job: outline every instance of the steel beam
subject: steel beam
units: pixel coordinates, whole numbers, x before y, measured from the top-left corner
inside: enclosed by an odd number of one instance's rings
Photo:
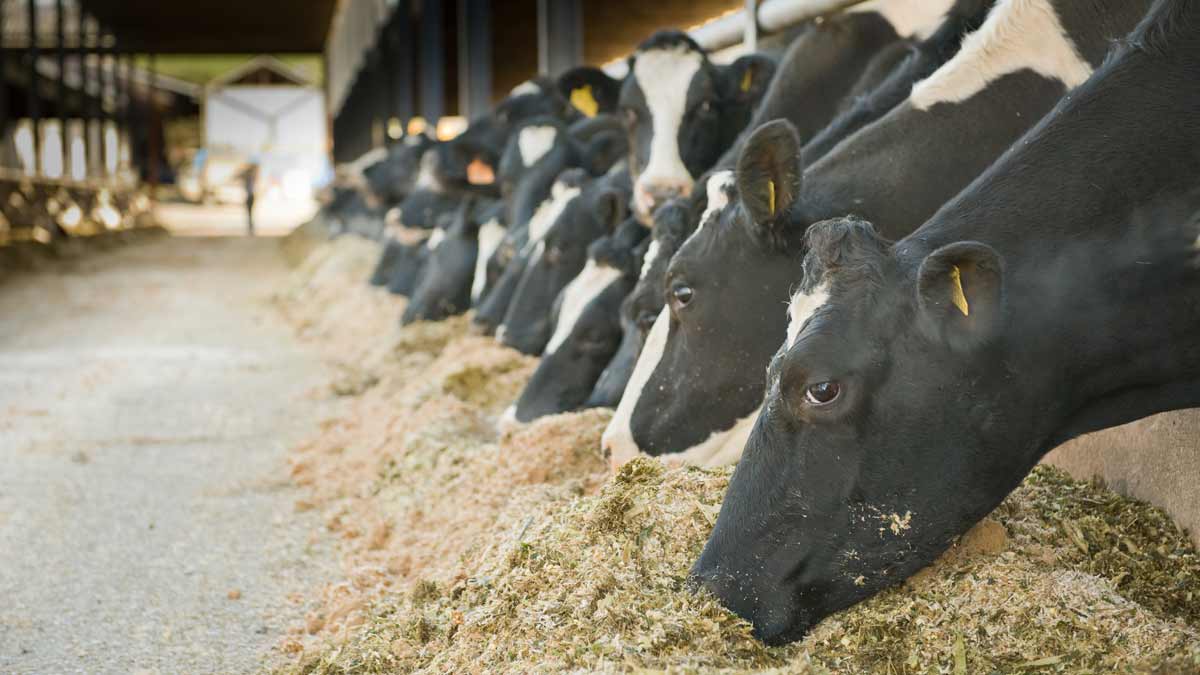
[[[435,125],[445,112],[445,78],[446,64],[443,35],[443,13],[442,0],[424,0],[421,7],[419,47],[420,112],[429,125]]]
[[[582,5],[580,0],[538,0],[538,56],[539,72],[544,75],[556,76],[568,69],[583,64],[583,44]]]
[[[28,113],[31,124],[33,144],[33,174],[41,175],[41,121],[39,76],[37,70],[37,63],[40,56],[38,41],[38,13],[37,0],[27,0],[26,13],[29,41],[27,46],[26,63],[29,82],[27,93]]]
[[[458,24],[459,113],[471,119],[487,114],[491,107],[492,89],[492,26],[490,0],[459,0]]]

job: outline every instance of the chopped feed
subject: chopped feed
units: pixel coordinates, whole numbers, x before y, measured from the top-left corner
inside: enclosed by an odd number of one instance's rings
[[[357,366],[377,383],[350,396],[349,404],[294,456],[293,476],[311,490],[303,508],[320,508],[345,545],[347,579],[322,591],[323,606],[284,648],[299,656],[285,673],[691,671],[822,673],[1200,673],[1200,559],[1188,539],[1161,511],[1041,466],[997,510],[937,563],[902,586],[825,620],[801,644],[767,649],[750,636],[749,627],[706,595],[690,590],[685,578],[716,518],[730,471],[667,467],[651,459],[636,460],[609,478],[597,443],[609,413],[600,411],[554,416],[498,438],[494,421],[528,377],[535,362],[482,338],[468,336],[462,320],[405,328],[368,350]],[[357,328],[333,339],[357,340]],[[346,287],[338,296],[371,291]]]

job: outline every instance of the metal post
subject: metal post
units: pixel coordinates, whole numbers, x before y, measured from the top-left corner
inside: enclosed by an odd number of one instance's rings
[[[393,48],[391,62],[391,71],[393,79],[392,97],[392,113],[405,126],[416,114],[414,85],[415,81],[415,58],[413,20],[410,3],[406,0],[400,0],[396,7],[391,26],[392,37],[391,42]]]
[[[70,178],[70,151],[68,137],[69,114],[67,97],[66,76],[66,31],[65,4],[64,0],[56,0],[56,57],[58,73],[57,82],[57,103],[59,120],[62,179]]]
[[[109,35],[102,25],[98,33],[99,40],[98,59],[98,75],[100,120],[99,124],[100,132],[100,145],[101,175],[106,177],[110,175],[109,169],[111,157],[110,147],[107,142],[107,134],[110,122],[112,118],[111,112],[110,99],[113,72],[112,67],[112,50],[109,44]]]
[[[37,64],[39,58],[37,4],[37,0],[27,0],[27,22],[29,37],[29,44],[27,50],[27,71],[29,79],[28,94],[28,111],[31,125],[33,144],[33,172],[36,176],[41,174],[41,168],[40,97]]]
[[[91,101],[88,90],[89,77],[88,68],[88,26],[87,15],[82,6],[79,6],[76,23],[77,42],[76,47],[76,63],[80,81],[78,104],[79,122],[83,155],[81,165],[82,175],[85,180],[91,175],[91,164],[93,157],[89,143],[89,121],[91,106]]]
[[[97,130],[101,109],[102,90],[97,86],[94,94],[91,86],[98,83],[100,66],[99,24],[93,17],[87,21],[85,27],[86,54],[83,71],[83,79],[87,96],[87,112],[84,123],[85,144],[89,179],[103,174],[102,143],[96,140],[101,137]]]
[[[147,147],[149,155],[147,164],[148,170],[148,179],[152,199],[156,195],[159,182],[159,162],[161,134],[161,121],[155,95],[156,81],[156,57],[155,53],[149,53],[147,98],[149,109],[149,135]]]
[[[8,60],[5,48],[4,33],[7,28],[6,15],[7,0],[0,0],[0,164],[4,162],[3,157],[6,155],[9,141],[9,119],[10,111],[9,106],[7,68]]]
[[[127,160],[129,169],[134,163],[133,151],[132,128],[134,97],[134,68],[135,54],[131,52],[125,52],[125,74],[123,78],[121,133],[124,146],[123,153]]]
[[[426,0],[422,3],[420,37],[419,43],[420,49],[419,69],[420,85],[420,110],[428,125],[435,126],[444,113],[445,103],[445,56],[443,48],[442,4],[441,0]]]
[[[748,52],[753,52],[757,50],[758,28],[757,10],[758,0],[745,0],[745,19],[743,41],[743,45]]]
[[[487,114],[491,109],[492,87],[492,34],[490,0],[459,0],[459,60],[459,113],[471,119]]]
[[[583,64],[583,54],[582,6],[580,0],[538,0],[538,52],[539,72],[544,75],[557,76],[567,69]]]

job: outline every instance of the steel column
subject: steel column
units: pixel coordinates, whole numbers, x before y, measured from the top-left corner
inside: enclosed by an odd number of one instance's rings
[[[32,130],[33,148],[33,173],[38,176],[41,172],[41,134],[40,123],[41,119],[39,81],[37,70],[37,63],[40,56],[38,41],[38,16],[36,0],[27,0],[26,13],[29,41],[26,58],[29,83],[27,92],[28,112]]]
[[[459,113],[471,119],[487,114],[491,109],[492,87],[492,25],[490,8],[491,0],[459,0],[458,25]]]
[[[65,0],[56,0],[55,6],[56,12],[56,57],[58,73],[57,82],[57,100],[60,134],[61,166],[62,178],[70,178],[70,151],[68,137],[69,114],[66,81],[66,31]]]
[[[544,75],[557,76],[567,69],[583,64],[583,40],[582,9],[581,0],[538,0],[538,54],[539,72]]]
[[[389,27],[391,49],[390,70],[392,78],[392,113],[407,129],[407,123],[416,115],[415,94],[415,57],[412,9],[408,0],[399,0]]]
[[[445,75],[446,63],[444,49],[442,0],[424,0],[421,10],[419,48],[420,106],[421,114],[430,126],[435,126],[445,112]]]

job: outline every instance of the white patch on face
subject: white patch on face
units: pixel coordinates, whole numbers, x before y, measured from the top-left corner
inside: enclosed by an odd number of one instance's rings
[[[691,189],[694,179],[683,163],[678,142],[678,136],[685,112],[688,91],[693,78],[702,66],[704,56],[700,53],[682,47],[667,49],[656,49],[638,53],[634,65],[634,78],[643,92],[652,123],[652,137],[648,161],[637,181],[635,203],[645,216],[650,206],[643,197],[654,185],[680,188],[685,195]]]
[[[1082,57],[1063,27],[1049,0],[1002,0],[992,10],[983,26],[965,38],[958,54],[929,77],[914,86],[909,100],[916,109],[926,110],[938,103],[958,103],[970,98],[1004,75],[1023,70],[1031,70],[1044,77],[1061,81],[1068,89],[1073,89],[1091,76],[1093,69]]]
[[[723,431],[715,431],[705,441],[682,452],[662,456],[663,460],[672,465],[689,465],[705,467],[716,467],[736,463],[740,458],[750,435],[761,412],[761,406],[745,417],[737,420],[731,428]]]
[[[535,83],[531,81],[525,81],[515,87],[511,90],[510,95],[516,97],[531,94],[536,94],[541,92],[541,88]]]
[[[789,324],[787,330],[787,337],[786,348],[790,349],[794,344],[805,323],[812,317],[815,312],[829,300],[829,285],[827,281],[816,288],[810,293],[798,292],[791,297],[788,308]]]
[[[648,247],[644,257],[639,277],[641,279],[646,277],[651,267],[658,256],[660,251],[660,242],[657,240],[653,240]]]
[[[847,12],[873,12],[880,15],[891,24],[896,33],[901,37],[915,37],[922,40],[932,34],[942,22],[946,14],[953,5],[953,0],[871,0],[853,7]]]
[[[438,227],[433,230],[426,243],[426,247],[430,251],[436,250],[445,237],[446,233],[443,228]]]
[[[477,237],[478,245],[478,250],[471,290],[472,304],[477,303],[481,297],[485,288],[487,279],[487,263],[500,245],[506,233],[505,228],[495,219],[491,219],[480,227]]]
[[[590,258],[584,268],[568,285],[562,292],[556,328],[545,349],[545,355],[553,354],[570,335],[586,307],[609,286],[620,279],[621,271],[610,266],[598,264]]]
[[[601,439],[602,446],[609,454],[611,467],[615,470],[638,455],[639,449],[633,438],[631,423],[632,416],[642,392],[648,381],[662,359],[669,330],[670,317],[668,308],[664,307],[657,318],[648,336],[616,410]]]
[[[440,192],[442,188],[440,182],[435,174],[437,159],[436,152],[427,152],[422,155],[414,188],[436,192]]]
[[[707,206],[701,217],[698,227],[692,236],[700,232],[710,220],[721,213],[729,205],[729,197],[728,190],[734,186],[734,175],[732,171],[722,171],[714,174],[708,179],[706,187],[707,195]]]
[[[557,134],[557,129],[551,126],[530,126],[522,129],[518,134],[518,150],[524,167],[530,167],[543,157],[552,147]]]
[[[502,323],[497,329],[495,336],[495,341],[499,343],[503,342],[506,336],[507,331],[506,327]]]
[[[384,220],[385,224],[385,228],[390,229],[403,227],[403,213],[401,207],[393,207],[386,212]]]
[[[582,192],[578,186],[570,187],[560,182],[556,182],[552,188],[550,197],[541,203],[529,221],[528,229],[529,237],[527,246],[532,247],[542,240],[552,227],[568,204]]]

